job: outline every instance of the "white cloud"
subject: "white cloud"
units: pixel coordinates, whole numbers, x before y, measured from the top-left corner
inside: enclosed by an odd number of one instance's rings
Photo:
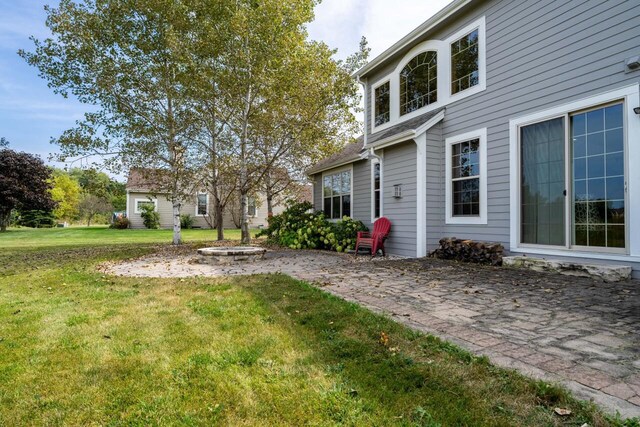
[[[372,50],[370,59],[374,58],[432,16],[448,4],[451,0],[396,0],[392,2],[388,0],[324,0],[316,9],[316,19],[308,27],[311,38],[324,41],[331,47],[338,49],[338,57],[343,58],[357,50],[360,38],[363,34],[367,39]]]

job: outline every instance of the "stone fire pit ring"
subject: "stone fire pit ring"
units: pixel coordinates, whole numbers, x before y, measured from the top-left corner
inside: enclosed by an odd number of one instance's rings
[[[230,264],[238,262],[252,262],[263,259],[267,250],[261,247],[247,246],[237,246],[235,247],[214,247],[198,249],[198,259],[200,263],[207,264]]]

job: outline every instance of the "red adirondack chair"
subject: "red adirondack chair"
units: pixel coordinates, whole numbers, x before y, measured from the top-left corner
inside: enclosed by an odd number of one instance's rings
[[[370,248],[372,257],[377,254],[378,250],[382,250],[383,256],[386,256],[384,246],[384,242],[390,233],[391,223],[386,217],[382,217],[375,221],[373,228],[373,232],[358,232],[355,250],[355,255],[356,257],[360,248]]]

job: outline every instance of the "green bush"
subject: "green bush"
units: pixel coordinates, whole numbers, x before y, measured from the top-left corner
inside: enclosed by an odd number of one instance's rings
[[[282,214],[271,217],[267,228],[259,232],[257,236],[266,236],[270,243],[294,249],[324,249],[344,252],[355,247],[357,232],[367,230],[363,223],[345,216],[343,219],[334,223],[329,221],[322,212],[310,212],[312,205],[308,202],[299,203],[289,202],[286,209]]]
[[[33,210],[21,212],[20,213],[16,220],[17,225],[34,228],[53,227],[56,223],[56,219],[51,211]]]
[[[191,215],[187,214],[181,214],[180,216],[180,220],[181,228],[184,229],[192,229],[194,224],[194,219]]]
[[[141,214],[143,221],[144,226],[149,229],[156,229],[160,228],[160,217],[159,213],[155,211],[155,206],[149,204],[145,204],[140,206]]]
[[[112,224],[111,223],[110,228],[117,229],[125,229],[129,228],[130,223],[127,217],[122,216],[117,218],[116,218]]]

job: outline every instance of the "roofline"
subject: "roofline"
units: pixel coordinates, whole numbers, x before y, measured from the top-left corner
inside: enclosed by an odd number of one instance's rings
[[[445,110],[443,109],[430,119],[428,121],[414,129],[410,129],[406,131],[396,134],[371,144],[367,148],[379,149],[391,146],[405,141],[409,139],[415,138],[428,130],[440,121],[444,119],[445,115]]]
[[[329,170],[341,167],[355,162],[363,160],[359,153],[359,155],[358,156],[352,159],[344,161],[340,163],[334,164],[329,165],[316,170],[315,169],[307,171],[306,175],[310,177],[319,173]]]
[[[415,40],[451,16],[463,7],[472,2],[474,0],[454,0],[430,18],[383,52],[353,74],[358,78],[362,78],[390,57],[397,53],[401,50],[414,43]]]

